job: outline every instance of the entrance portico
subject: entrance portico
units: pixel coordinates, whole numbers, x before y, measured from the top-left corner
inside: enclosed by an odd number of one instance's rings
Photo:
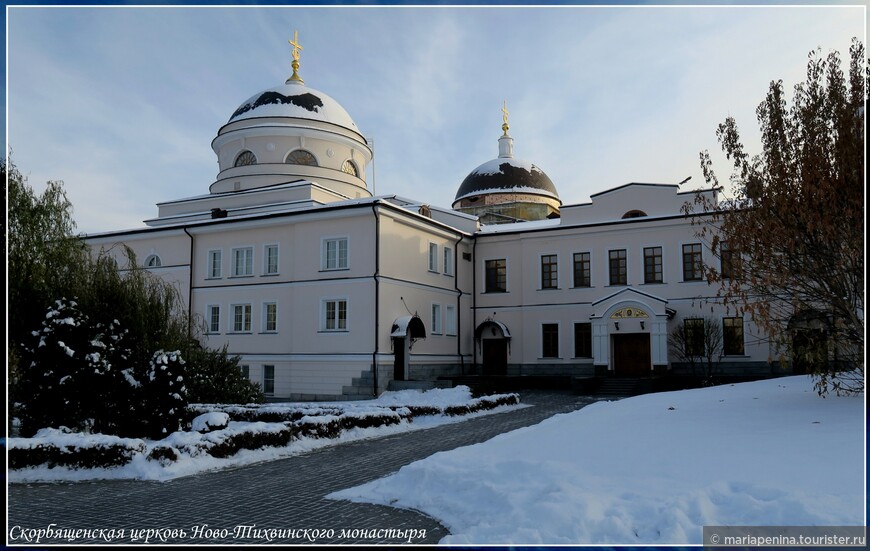
[[[593,303],[592,332],[593,363],[598,369],[611,375],[637,377],[652,375],[653,371],[666,369],[668,364],[667,331],[668,310],[666,300],[656,296],[629,288],[625,288]]]

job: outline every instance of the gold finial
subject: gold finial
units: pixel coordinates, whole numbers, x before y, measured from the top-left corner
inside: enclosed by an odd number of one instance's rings
[[[287,41],[293,46],[292,53],[293,61],[290,63],[293,70],[292,76],[288,79],[287,84],[291,81],[296,81],[304,84],[304,81],[299,77],[298,73],[299,65],[300,67],[299,60],[300,56],[299,51],[303,49],[298,40],[298,31],[294,31],[294,39]]]
[[[506,106],[506,101],[505,99],[502,111],[503,115],[503,123],[502,128],[505,136],[507,136],[509,127],[508,121],[508,117],[509,113]]]

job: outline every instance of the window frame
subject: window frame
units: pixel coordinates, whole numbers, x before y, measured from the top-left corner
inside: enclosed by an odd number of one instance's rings
[[[592,322],[574,322],[573,325],[574,347],[574,358],[581,359],[593,359],[592,340]],[[578,338],[578,328],[582,326],[586,327],[587,331],[583,331],[584,340],[588,336],[588,341],[585,340],[581,342]],[[587,347],[588,349],[588,355],[581,352],[586,352]]]
[[[231,250],[231,263],[232,261],[231,277],[235,278],[244,277],[253,277],[254,255],[254,246],[243,246],[241,247],[233,247]],[[249,253],[249,258],[245,259],[243,268],[245,269],[245,273],[238,273],[239,264],[238,259],[238,255],[243,252]]]
[[[485,259],[483,275],[484,278],[483,287],[485,294],[494,293],[507,293],[508,289],[507,258],[498,258],[494,259]],[[495,286],[491,289],[489,284],[491,280],[489,263],[501,263],[501,265],[496,267],[494,271],[495,275]]]
[[[645,284],[657,284],[664,283],[663,270],[664,263],[663,260],[663,246],[651,246],[643,248],[644,283]],[[650,267],[652,267],[652,278],[650,278]],[[650,266],[650,259],[652,259],[652,266]],[[647,253],[653,251],[652,255]],[[653,253],[657,250],[658,254]]]
[[[268,243],[263,245],[263,271],[262,275],[270,276],[273,275],[279,275],[280,271],[280,248],[278,243]],[[274,271],[270,271],[270,251],[274,250]]]
[[[243,167],[246,166],[250,166],[258,164],[258,160],[256,154],[252,151],[248,149],[243,149],[235,156],[233,164],[233,168]],[[241,158],[246,154],[249,154],[253,160],[250,162],[240,163]]]
[[[246,334],[252,332],[252,303],[234,303],[230,305],[231,316],[229,319],[229,333],[236,334]],[[237,330],[237,309],[242,307],[241,316],[241,328]]]
[[[706,345],[704,341],[704,324],[706,323],[704,318],[683,318],[684,346],[684,355],[691,357],[703,357],[706,351]],[[696,332],[698,334],[691,335]]]
[[[722,352],[723,356],[745,356],[745,326],[743,317],[738,316],[722,317]],[[728,321],[733,321],[739,319],[739,325],[736,324],[729,326]],[[739,345],[739,349],[730,348],[735,345]]]
[[[540,359],[560,359],[560,322],[541,322],[540,327],[540,332],[541,344],[540,348],[541,354]],[[547,328],[555,328],[555,343],[549,341],[549,344],[555,346],[555,355],[548,355],[548,349]]]
[[[322,238],[321,243],[321,271],[335,271],[348,270],[350,263],[350,240],[348,236],[335,236]],[[329,266],[329,247],[330,243],[336,243],[335,256],[335,266]],[[342,242],[344,245],[344,266],[341,262],[341,250]]]
[[[162,261],[159,255],[152,253],[146,257],[145,262],[144,260],[143,266],[147,268],[158,268],[163,266]]]
[[[438,244],[430,241],[428,244],[428,272],[438,273],[438,251],[439,247]]]
[[[206,317],[207,329],[206,334],[220,334],[220,312],[221,308],[219,304],[208,304],[206,307]],[[215,311],[217,314],[217,319],[215,319]]]
[[[447,336],[457,336],[458,331],[457,330],[458,325],[457,323],[456,306],[451,304],[446,304],[444,314],[445,323],[444,324],[444,334]]]
[[[439,336],[443,334],[443,328],[442,309],[440,303],[431,303],[431,314],[430,318],[431,322],[431,334],[434,335],[439,335]]]
[[[320,332],[327,333],[344,333],[349,332],[348,324],[349,314],[349,300],[345,297],[332,297],[321,299],[321,315]],[[333,311],[334,317],[330,319],[329,312],[331,302],[334,303]],[[342,319],[341,315],[342,311],[342,304],[344,312],[344,327],[341,326]],[[329,327],[331,321],[335,327]]]
[[[444,245],[443,250],[443,274],[447,276],[453,276],[454,274],[455,255],[454,254],[453,248]]]
[[[207,275],[206,279],[220,279],[223,277],[222,272],[222,249],[210,249],[207,254]]]
[[[300,166],[313,166],[315,167],[320,166],[317,157],[310,151],[301,147],[289,151],[285,156],[283,165],[286,164]],[[290,156],[298,152],[301,152],[309,155],[313,163],[305,162],[289,162]]]
[[[275,364],[263,364],[262,376],[263,390],[264,395],[268,395],[270,396],[274,395],[275,387]]]
[[[620,249],[608,249],[608,262],[609,286],[628,286],[628,266],[627,261],[628,257],[626,248]],[[621,279],[614,279],[614,263],[616,263],[617,270],[616,275],[622,275]],[[613,253],[621,253],[621,255],[614,258]]]
[[[558,253],[544,253],[539,255],[540,269],[539,273],[540,277],[540,285],[539,289],[544,290],[554,290],[559,289],[558,282],[559,281],[558,274],[559,257]]]
[[[573,273],[573,288],[592,288],[591,279],[591,252],[586,251],[574,252],[572,257]],[[578,262],[581,266],[581,283],[578,285]],[[584,254],[586,258],[581,258]],[[578,261],[578,256],[582,256]]]
[[[278,333],[278,306],[276,301],[267,301],[262,303],[262,332],[271,334],[272,333]],[[270,320],[270,306],[273,310],[273,319]],[[273,326],[270,330],[269,326],[269,322],[272,321]]]
[[[724,279],[733,279],[734,275],[734,271],[737,266],[735,259],[736,255],[734,250],[731,249],[728,241],[719,241],[720,265],[720,276]]]
[[[701,243],[687,243],[681,245],[682,257],[682,273],[684,282],[692,282],[703,281],[703,247]],[[687,248],[697,248],[697,250],[691,250],[687,251]]]

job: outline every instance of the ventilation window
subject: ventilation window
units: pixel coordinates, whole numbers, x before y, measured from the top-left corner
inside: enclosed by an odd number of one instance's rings
[[[235,167],[254,165],[257,164],[257,159],[253,152],[248,150],[244,150],[237,156],[233,166]]]
[[[161,267],[162,265],[161,259],[156,255],[152,254],[146,258],[145,263],[145,267]]]
[[[313,154],[306,150],[299,149],[290,152],[285,159],[285,163],[289,164],[313,166],[318,166],[317,161]]]
[[[350,160],[346,160],[342,165],[341,170],[346,173],[359,178],[359,172],[356,165]]]
[[[644,212],[639,210],[631,210],[627,212],[622,216],[623,219],[643,217],[645,217],[648,215]]]

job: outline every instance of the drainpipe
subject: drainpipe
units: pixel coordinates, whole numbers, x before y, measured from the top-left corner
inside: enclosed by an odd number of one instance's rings
[[[463,293],[459,287],[459,272],[460,258],[458,245],[462,242],[464,237],[460,234],[454,246],[454,279],[455,289],[457,293],[456,319],[457,353],[460,359],[461,373],[463,376],[465,369],[464,360],[461,350],[462,335],[461,328],[461,300]]]
[[[193,276],[194,238],[187,228],[188,227],[183,227],[183,231],[187,234],[190,239],[189,268],[188,304],[188,333],[189,337],[192,337],[192,326],[193,322],[192,311],[192,298]]]
[[[379,350],[379,271],[380,259],[379,255],[380,247],[380,220],[376,201],[372,205],[372,209],[375,220],[375,269],[373,277],[375,287],[374,306],[374,351],[372,355],[373,360],[372,364],[373,374],[373,388],[372,390],[374,398],[378,396],[378,362],[377,358]]]
[[[472,262],[473,266],[472,273],[473,280],[472,289],[472,319],[473,325],[472,329],[475,333],[477,326],[477,306],[476,308],[477,294],[476,289],[477,275],[476,252],[477,236],[475,235],[471,238],[473,239],[472,248]],[[477,351],[476,340],[473,336],[472,350],[473,354],[473,364],[476,370],[477,362]]]

